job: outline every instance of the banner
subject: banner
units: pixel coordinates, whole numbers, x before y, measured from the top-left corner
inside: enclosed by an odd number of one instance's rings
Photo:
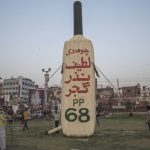
[[[95,119],[96,115],[95,110],[96,106],[95,101],[95,77],[94,64],[93,66],[94,60],[94,55],[92,43],[90,40],[88,40],[81,35],[75,35],[72,39],[66,42],[64,46],[63,61],[62,87],[62,92],[61,113],[61,121],[63,133],[68,136],[88,137],[94,133],[95,125]]]

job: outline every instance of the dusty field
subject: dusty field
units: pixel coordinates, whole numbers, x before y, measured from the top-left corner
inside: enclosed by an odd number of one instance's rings
[[[12,138],[12,134],[10,126],[7,127],[7,141],[8,149],[11,150],[149,150],[150,148],[150,131],[149,133],[146,123],[145,125],[145,120],[146,116],[142,114],[136,114],[131,118],[130,119],[128,114],[124,113],[125,114],[115,114],[110,118],[102,118],[100,121],[100,127],[96,126],[95,134],[92,136],[88,138],[69,138],[64,136],[61,131],[57,134],[51,135],[46,135],[45,132],[46,131],[51,128],[51,130],[54,126],[53,122],[48,123],[50,122],[43,120],[31,120],[29,123],[30,129],[27,131],[22,131],[22,125],[20,122],[16,122],[13,127],[13,140]]]

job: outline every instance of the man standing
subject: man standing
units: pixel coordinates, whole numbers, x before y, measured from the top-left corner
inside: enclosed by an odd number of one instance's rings
[[[1,150],[5,150],[6,148],[6,138],[5,129],[7,120],[2,108],[0,108],[0,148]]]
[[[29,115],[28,108],[25,108],[25,111],[23,113],[23,118],[24,122],[23,131],[25,130],[25,127],[28,131],[28,123]]]
[[[59,124],[60,116],[58,112],[59,111],[55,111],[54,120],[55,118],[55,127],[57,128]],[[60,131],[56,132],[57,133]]]
[[[11,105],[10,107],[9,105],[7,113],[8,116],[7,117],[8,123],[12,124],[13,120],[14,113]]]
[[[96,117],[97,125],[100,126],[99,120],[100,118],[100,107],[99,103],[100,99],[99,95],[96,95]]]
[[[148,104],[147,107],[147,122],[149,129],[150,132],[150,106]]]

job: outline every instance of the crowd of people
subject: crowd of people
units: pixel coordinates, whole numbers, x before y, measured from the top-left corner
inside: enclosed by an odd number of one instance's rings
[[[0,150],[6,150],[6,136],[5,129],[7,124],[13,125],[12,124],[15,118],[15,114],[12,108],[12,106],[7,107],[9,108],[5,107],[0,107]],[[23,122],[24,120],[23,131],[25,128],[28,129],[27,121],[29,116],[29,113],[27,107],[23,112]]]
[[[22,131],[29,130],[28,120],[32,119],[36,119],[47,118],[53,117],[55,122],[55,127],[58,127],[60,123],[60,111],[54,104],[54,110],[52,111],[49,110],[51,109],[44,109],[34,110],[30,108],[32,107],[25,107],[21,106],[18,110],[14,112],[13,107],[11,106],[4,107],[0,106],[0,150],[6,150],[6,136],[5,129],[7,124],[8,124],[12,125],[14,121],[21,121],[22,125]]]

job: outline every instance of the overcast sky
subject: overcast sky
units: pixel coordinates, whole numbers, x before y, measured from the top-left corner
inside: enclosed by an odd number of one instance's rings
[[[7,79],[13,76],[14,77],[22,76],[31,79],[41,86],[44,87],[44,73],[42,72],[42,68],[46,69],[50,67],[52,70],[49,75],[54,73],[62,64],[63,49],[65,41],[73,37],[73,4],[74,0],[0,0],[0,77]],[[83,22],[83,33],[85,37],[92,40],[94,48],[95,58],[95,64],[116,87],[118,77],[120,86],[131,85],[135,85],[136,83],[145,84],[150,86],[150,0],[81,0],[82,4]],[[61,84],[61,75],[59,70],[50,80],[49,85]],[[102,76],[98,80],[98,84],[109,85],[109,83]]]

